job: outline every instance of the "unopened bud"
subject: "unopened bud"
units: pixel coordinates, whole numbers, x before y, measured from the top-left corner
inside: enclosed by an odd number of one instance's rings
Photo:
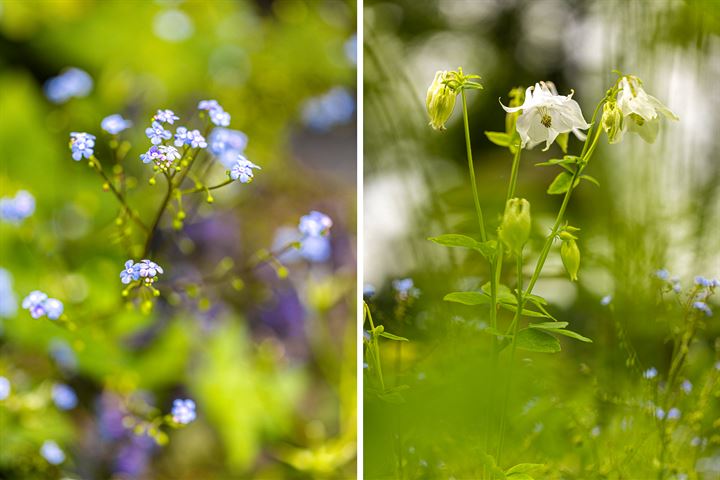
[[[511,198],[507,203],[504,216],[498,233],[500,238],[509,249],[511,253],[520,254],[530,235],[531,225],[530,205],[527,200],[519,198]]]
[[[444,130],[446,122],[452,113],[454,108],[457,92],[444,83],[449,79],[448,71],[437,71],[432,83],[428,89],[426,99],[426,106],[430,119],[430,124],[434,130]]]
[[[580,251],[575,240],[571,238],[567,240],[564,240],[561,249],[561,258],[566,270],[568,273],[572,281],[577,281],[578,277],[577,278],[580,262]]]
[[[615,102],[608,102],[604,104],[602,117],[601,121],[602,127],[608,135],[608,139],[610,144],[618,143],[621,139],[623,134],[624,122],[622,112],[617,106]]]

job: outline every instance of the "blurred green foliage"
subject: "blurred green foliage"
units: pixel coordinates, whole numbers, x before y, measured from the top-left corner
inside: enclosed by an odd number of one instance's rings
[[[666,478],[710,479],[718,476],[720,397],[719,371],[720,331],[714,317],[705,318],[688,350],[688,365],[681,375],[693,383],[692,393],[677,392],[681,416],[670,439],[660,439],[654,408],[667,377],[674,341],[688,328],[683,312],[653,273],[665,267],[689,290],[695,276],[720,277],[720,168],[716,135],[718,98],[712,94],[714,53],[720,44],[717,1],[611,1],[423,2],[365,1],[364,275],[379,291],[369,302],[375,324],[410,341],[379,340],[385,384],[402,396],[379,396],[372,387],[373,371],[365,373],[364,470],[367,478],[491,478],[485,452],[497,457],[499,414],[507,377],[512,375],[501,469],[525,462],[545,465],[532,475],[535,479],[658,478],[661,452],[665,448]],[[578,283],[570,282],[561,262],[559,243],[553,248],[535,292],[549,300],[551,314],[594,342],[590,345],[560,338],[561,352],[554,354],[519,352],[515,367],[491,362],[488,310],[441,301],[449,291],[478,291],[489,279],[488,265],[477,252],[441,247],[426,239],[451,232],[479,238],[468,174],[461,109],[457,105],[444,133],[431,130],[423,101],[436,70],[457,70],[481,74],[484,91],[468,94],[469,119],[480,198],[489,232],[496,232],[503,209],[513,156],[485,139],[484,131],[504,131],[505,115],[498,102],[508,105],[511,89],[550,80],[562,95],[572,90],[586,117],[617,78],[612,69],[641,76],[647,89],[677,112],[681,121],[663,125],[657,142],[649,146],[635,136],[626,136],[620,145],[608,145],[604,135],[587,173],[599,179],[600,188],[586,182],[577,188],[566,217],[579,231],[581,258]],[[527,248],[526,276],[537,257],[562,199],[545,192],[561,168],[533,165],[563,155],[556,145],[544,154],[539,147],[522,154],[517,192],[532,203],[533,229]],[[408,306],[391,287],[391,280],[411,276],[421,295]],[[514,288],[513,266],[508,261],[502,282]],[[643,380],[643,372],[654,365],[659,373],[656,381]],[[569,153],[578,151],[582,144],[570,138]],[[499,323],[506,329],[511,315],[503,313]],[[600,303],[606,294],[613,297],[608,306]],[[717,299],[710,300],[717,316]]]
[[[323,133],[309,131],[300,117],[304,102],[338,85],[354,90],[356,71],[345,50],[355,28],[355,4],[351,1],[239,1],[235,2],[9,1],[0,5],[0,197],[24,188],[36,196],[36,213],[19,226],[0,224],[0,266],[11,272],[18,301],[35,288],[62,300],[74,330],[62,329],[47,319],[33,320],[23,309],[0,323],[0,375],[11,379],[12,393],[0,406],[0,478],[355,478],[355,446],[355,156],[354,125]],[[124,161],[130,203],[149,224],[165,191],[148,186],[151,171],[137,159],[150,145],[143,131],[157,108],[171,108],[185,121],[195,112],[198,100],[215,97],[232,117],[231,127],[249,136],[246,156],[264,168],[254,183],[217,190],[214,205],[190,201],[185,231],[173,232],[169,214],[161,222],[156,258],[169,277],[150,315],[120,297],[119,269],[142,240],[141,232],[132,232],[129,242],[114,223],[119,207],[87,162],[73,162],[67,145],[71,130],[97,134],[96,156],[109,172],[110,152],[99,121],[111,113],[121,113],[135,123],[125,134],[133,146]],[[281,280],[267,267],[245,273],[240,279],[205,285],[170,284],[185,274],[210,274],[228,257],[233,265],[246,265],[260,249],[271,249],[277,228],[296,226],[299,217],[316,207],[333,216],[333,257],[324,265],[288,264],[289,277]],[[102,401],[116,397],[129,411],[168,411],[173,398],[194,398],[199,419],[185,429],[171,432],[168,446],[148,449],[147,466],[138,459],[138,473],[118,473],[118,463],[130,439],[108,439],[102,430]],[[43,83],[67,66],[82,68],[95,80],[91,95],[54,106],[43,95]],[[73,385],[81,404],[73,411],[59,413],[50,400],[50,385],[61,381]],[[61,339],[77,358],[77,371],[68,371],[50,358],[49,347]],[[69,457],[60,467],[52,467],[38,454],[41,443],[52,437]],[[273,315],[301,330],[290,335],[264,323]],[[295,461],[293,455],[313,455],[321,448],[325,453],[311,462]],[[222,180],[226,168],[214,164],[208,176]],[[329,153],[308,159],[307,152],[327,149]],[[170,12],[175,16],[169,27],[161,19]]]

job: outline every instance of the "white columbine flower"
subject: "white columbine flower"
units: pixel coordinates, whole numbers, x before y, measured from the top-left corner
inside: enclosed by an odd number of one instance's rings
[[[510,113],[522,110],[522,114],[517,119],[516,127],[522,142],[521,147],[530,149],[542,142],[546,142],[545,151],[554,142],[558,135],[572,131],[579,139],[584,140],[585,136],[580,130],[588,129],[590,125],[584,119],[580,107],[576,101],[572,100],[573,92],[566,96],[558,95],[556,88],[551,82],[542,82],[527,88],[523,105],[516,107],[506,107],[501,104],[504,110]]]
[[[639,78],[632,76],[626,76],[622,78],[617,96],[617,105],[624,117],[624,125],[627,130],[638,134],[649,143],[653,143],[658,134],[660,113],[671,120],[678,120],[678,117],[656,98],[646,93],[642,87]]]

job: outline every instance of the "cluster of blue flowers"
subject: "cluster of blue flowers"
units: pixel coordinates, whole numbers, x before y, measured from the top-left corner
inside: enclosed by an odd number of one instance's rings
[[[156,263],[146,259],[136,263],[132,260],[127,260],[125,263],[125,267],[120,273],[121,282],[125,284],[142,279],[143,282],[147,284],[153,284],[157,279],[159,274],[163,274],[164,270]]]
[[[36,290],[29,293],[22,303],[22,308],[28,310],[33,318],[37,319],[46,316],[52,320],[57,320],[62,315],[64,308],[63,303],[59,300],[54,298],[50,298],[47,294],[41,291]]]
[[[225,127],[229,126],[231,118],[229,114],[222,108],[216,100],[201,100],[198,105],[199,110],[207,111],[211,121],[214,124],[221,127]]]
[[[196,419],[196,406],[194,401],[189,399],[176,399],[173,403],[171,414],[173,421],[179,424],[186,425],[190,423]]]
[[[656,410],[655,415],[657,419],[662,420],[666,418],[668,420],[676,420],[680,418],[681,414],[680,409],[673,407],[666,413],[661,407],[657,407]]]
[[[16,193],[14,197],[4,197],[0,199],[0,219],[6,222],[14,224],[18,224],[33,214],[35,210],[35,200],[31,193],[24,190],[21,190]]]
[[[206,148],[208,145],[205,139],[202,135],[199,130],[189,130],[185,127],[180,126],[176,130],[174,143],[176,147],[180,147],[184,145],[188,145],[193,148]]]
[[[166,171],[173,167],[175,161],[181,158],[179,151],[174,146],[161,145],[157,146],[153,145],[146,153],[139,155],[143,163],[147,164],[152,162],[161,169]]]
[[[329,231],[333,224],[332,219],[328,216],[318,211],[311,211],[310,213],[301,217],[299,223],[298,229],[302,235],[306,237],[325,236],[329,234]]]
[[[94,149],[96,137],[88,133],[82,132],[72,132],[70,135],[70,143],[69,145],[72,153],[72,157],[75,161],[79,161],[83,158],[90,158],[94,153]]]
[[[59,75],[51,78],[47,80],[44,86],[45,96],[52,102],[58,104],[64,103],[74,97],[84,97],[88,95],[92,89],[93,85],[93,80],[87,72],[77,68],[68,68]]]
[[[680,279],[676,276],[671,276],[669,271],[666,269],[660,269],[655,272],[655,276],[659,279],[667,283],[675,293],[679,293],[683,290],[680,282]]]
[[[303,104],[301,116],[303,121],[308,128],[320,132],[325,132],[338,125],[346,124],[353,120],[356,106],[355,100],[351,94],[347,89],[340,87],[335,87],[323,95],[309,99]]]

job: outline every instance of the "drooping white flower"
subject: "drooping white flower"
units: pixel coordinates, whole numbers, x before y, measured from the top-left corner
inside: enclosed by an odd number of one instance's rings
[[[504,110],[509,113],[523,110],[517,120],[516,127],[521,139],[521,147],[530,149],[542,142],[546,143],[544,150],[547,150],[560,133],[573,132],[579,139],[584,140],[585,136],[580,130],[588,129],[590,125],[585,121],[578,103],[572,99],[573,92],[566,96],[558,95],[556,88],[551,82],[541,82],[527,88],[523,105],[516,107],[507,107],[501,104]]]
[[[658,135],[660,114],[672,120],[678,120],[677,116],[656,98],[646,93],[642,87],[640,80],[633,76],[624,76],[621,80],[617,98],[617,106],[625,117],[624,126],[628,131],[636,133],[649,143],[653,143]]]

